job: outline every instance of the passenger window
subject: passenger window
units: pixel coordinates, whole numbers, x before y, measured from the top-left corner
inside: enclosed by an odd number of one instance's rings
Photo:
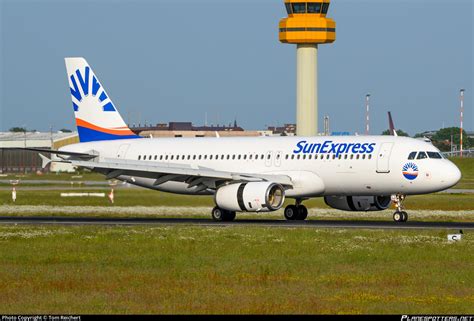
[[[247,159],[247,155],[245,154],[243,157],[244,161],[245,160]]]
[[[334,153],[332,156],[332,159],[335,159],[336,157],[336,155]]]
[[[312,159],[312,155],[310,154],[308,157],[309,161],[310,160]]]
[[[230,158],[230,155],[227,155],[227,160],[231,159]]]
[[[344,159],[347,159],[348,157],[348,155],[346,153],[344,156]]]
[[[338,159],[342,159],[342,155],[340,154],[338,157]]]
[[[138,158],[138,160],[141,160],[141,155],[139,155]]]
[[[241,159],[241,155],[239,153],[238,158],[239,161]]]
[[[165,160],[168,160],[168,155],[166,155],[165,158]]]
[[[163,160],[163,155],[160,155],[160,161]]]
[[[170,160],[173,160],[174,156],[175,155],[171,155]]]
[[[371,159],[372,157],[372,155],[370,153],[368,156],[368,159]]]
[[[412,160],[416,158],[416,156],[417,152],[411,152],[408,157],[409,160]]]
[[[327,153],[326,159],[329,159],[330,157],[329,153],[328,155]]]
[[[292,156],[291,154],[291,156],[292,161],[295,157],[294,153]]]
[[[357,154],[356,157],[356,159],[359,159],[359,156],[361,155]]]
[[[366,157],[366,155],[364,153],[362,156],[362,159],[365,159]]]
[[[442,159],[442,157],[439,153],[435,152],[427,152],[427,153],[429,157],[429,158],[434,159]]]
[[[298,154],[297,157],[298,161],[299,160],[301,155]]]
[[[426,159],[427,157],[426,153],[424,152],[419,152],[417,159]]]
[[[199,154],[198,159],[201,160],[202,155],[200,155]]]
[[[302,159],[303,157],[303,160],[306,159],[306,155],[303,155]]]
[[[264,159],[264,155],[262,153],[261,157],[262,161]]]
[[[147,159],[151,160],[152,159],[152,155],[149,155],[149,158]]]
[[[193,160],[196,160],[196,155],[193,155]]]

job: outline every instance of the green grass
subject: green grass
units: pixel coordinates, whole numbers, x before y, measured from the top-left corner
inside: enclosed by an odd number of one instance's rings
[[[58,181],[62,180],[69,181],[105,181],[104,176],[100,174],[87,171],[71,173],[46,173],[39,175],[35,173],[19,174],[21,173],[7,173],[6,176],[0,176],[0,179],[17,180],[17,179],[24,180],[49,180]],[[81,177],[74,177],[76,176],[83,176]]]
[[[181,206],[196,207],[201,206],[210,207],[214,207],[214,201],[212,196],[199,196],[179,195],[143,189],[118,189],[114,191],[115,199],[114,206]],[[107,198],[79,197],[60,197],[61,190],[43,190],[39,191],[23,190],[20,187],[17,194],[17,205],[43,205],[66,206],[111,206]],[[407,197],[405,204],[408,209],[419,210],[474,210],[474,195],[470,194],[432,194]],[[305,205],[310,208],[328,208],[325,204],[323,198],[314,198],[305,202]],[[0,204],[12,204],[10,191],[0,191]],[[92,190],[89,192],[109,192],[108,187],[101,190]],[[285,202],[289,204],[294,201],[289,199]],[[85,189],[78,192],[87,192]]]
[[[454,162],[459,168],[462,174],[462,178],[460,182],[455,186],[452,188],[467,189],[474,189],[474,158],[450,158],[450,160]]]
[[[199,227],[66,227],[0,226],[0,294],[0,312],[10,314],[156,313],[382,313],[405,314],[472,314],[474,310],[474,295],[472,289],[474,282],[474,240],[472,234],[465,234],[463,241],[452,245],[446,242],[446,231],[404,231],[328,230],[240,227],[205,228]]]

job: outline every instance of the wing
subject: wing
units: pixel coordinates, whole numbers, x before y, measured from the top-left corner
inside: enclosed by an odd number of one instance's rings
[[[288,189],[294,187],[290,177],[285,175],[262,174],[242,173],[220,171],[209,168],[196,166],[195,167],[178,164],[159,163],[155,162],[125,160],[104,158],[104,159],[91,161],[74,158],[65,160],[75,166],[83,167],[91,169],[106,175],[106,179],[112,179],[121,176],[127,176],[149,178],[155,179],[154,186],[158,186],[169,181],[186,182],[189,188],[196,187],[195,192],[202,191],[208,189],[215,189],[224,183],[231,182],[269,181],[281,184]]]

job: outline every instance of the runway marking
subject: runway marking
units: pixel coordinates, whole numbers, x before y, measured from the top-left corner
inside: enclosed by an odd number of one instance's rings
[[[230,222],[215,222],[209,219],[177,218],[101,218],[79,217],[22,217],[0,216],[0,224],[45,225],[152,225],[184,225],[207,226],[248,226],[279,227],[290,228],[294,227],[315,228],[343,228],[366,229],[462,229],[467,230],[474,229],[474,222],[429,222],[415,221],[402,223],[398,223],[390,221],[374,221],[310,220],[304,221],[266,220],[243,219]]]

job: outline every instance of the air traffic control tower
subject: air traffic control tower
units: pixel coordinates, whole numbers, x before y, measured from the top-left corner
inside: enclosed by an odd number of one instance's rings
[[[336,25],[335,21],[326,17],[329,8],[330,0],[316,0],[304,2],[301,0],[285,0],[285,4],[288,15],[288,17],[281,20],[279,24],[279,40],[283,43],[297,44],[297,48],[297,115],[296,119],[298,136],[316,136],[318,132],[317,77],[317,53],[319,44],[331,43],[335,41],[336,35],[335,29]]]

